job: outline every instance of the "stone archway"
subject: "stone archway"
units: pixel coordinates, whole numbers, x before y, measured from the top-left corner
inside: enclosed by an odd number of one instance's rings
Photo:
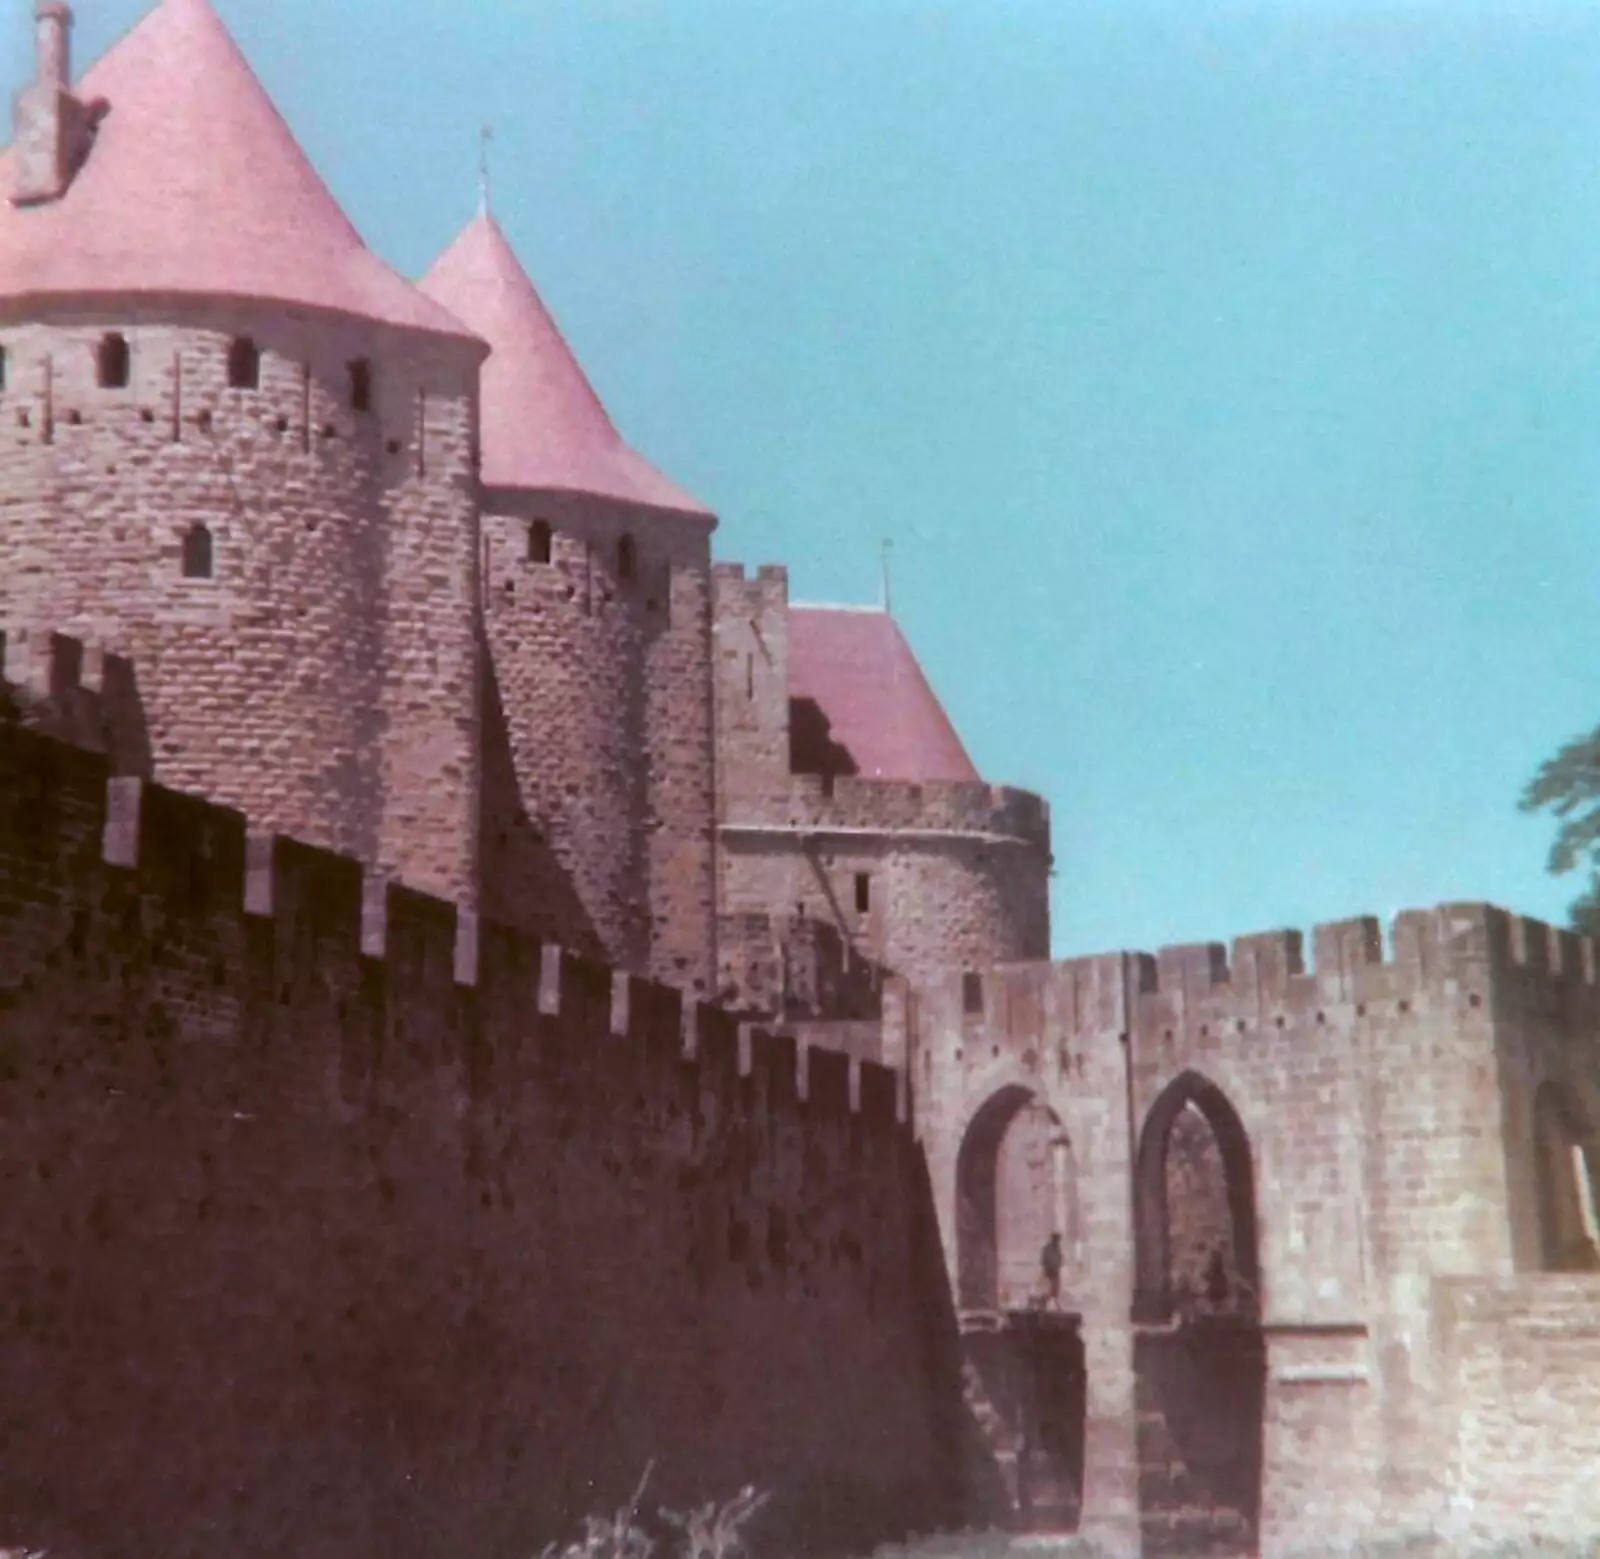
[[[1548,1080],[1536,1091],[1533,1108],[1533,1134],[1541,1263],[1544,1271],[1600,1271],[1600,1245],[1597,1241],[1596,1214],[1600,1204],[1600,1142],[1571,1088]]]
[[[963,1137],[957,1161],[957,1299],[963,1312],[1011,1312],[1035,1308],[1042,1297],[1040,1256],[1051,1235],[1060,1234],[1063,1248],[1062,1308],[1067,1309],[1079,1263],[1076,1194],[1069,1139],[1053,1110],[1029,1088],[1009,1084],[990,1096],[974,1114]]]
[[[1258,1544],[1263,1463],[1266,1363],[1261,1324],[1261,1280],[1254,1169],[1248,1136],[1235,1108],[1216,1085],[1192,1070],[1171,1081],[1151,1108],[1140,1137],[1135,1164],[1136,1270],[1134,1305],[1141,1528],[1145,1554],[1252,1552]]]
[[[1020,1530],[1061,1533],[1076,1531],[1082,1504],[1086,1380],[1078,1294],[1081,1290],[1077,1201],[1070,1142],[1056,1113],[1031,1089],[1015,1083],[998,1089],[974,1113],[962,1138],[956,1165],[957,1282],[968,1402],[983,1452],[1003,1485],[1009,1508],[995,1514]],[[1059,1296],[1048,1294],[1040,1258],[1045,1243],[1059,1233],[1063,1255]]]

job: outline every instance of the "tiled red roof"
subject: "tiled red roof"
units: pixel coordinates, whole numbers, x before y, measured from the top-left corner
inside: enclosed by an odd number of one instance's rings
[[[692,514],[710,515],[702,505],[655,470],[624,443],[497,223],[487,214],[479,214],[434,265],[420,286],[491,344],[492,354],[481,371],[483,482],[493,486],[578,492]]]
[[[848,753],[854,771],[863,777],[918,782],[980,780],[979,775],[897,624],[887,612],[844,608],[791,606],[788,621],[789,692],[791,701],[812,702],[826,721],[831,742]]]
[[[21,210],[10,204],[11,156],[0,154],[0,299],[51,296],[169,294],[248,298],[319,307],[436,333],[467,336],[465,327],[369,251],[314,169],[207,0],[165,0],[88,72],[74,92],[86,102],[101,98],[109,105],[86,163],[61,200]]]

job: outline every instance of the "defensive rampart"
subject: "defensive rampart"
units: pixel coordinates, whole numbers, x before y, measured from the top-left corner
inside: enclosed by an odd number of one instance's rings
[[[739,565],[719,564],[712,570],[715,647],[720,911],[724,916],[768,915],[793,925],[813,920],[831,925],[861,965],[892,970],[922,984],[947,971],[1048,956],[1049,810],[1043,799],[1026,792],[974,782],[915,782],[865,777],[846,771],[811,772],[811,759],[796,740],[789,672],[790,619],[786,570],[763,566],[752,580]],[[747,967],[753,983],[736,986],[735,1000],[750,1007],[760,1002],[758,965],[769,957],[764,948],[723,947],[723,977]],[[852,1020],[856,1012],[839,1010],[828,1017]],[[796,947],[790,961],[805,962],[805,951]]]
[[[856,1544],[941,1518],[953,1388],[936,1233],[892,1072],[739,1030],[723,1013],[460,914],[449,904],[379,882],[347,858],[248,831],[243,815],[133,778],[111,778],[105,757],[0,720],[0,1266],[8,1335],[0,1366],[0,1542],[110,1559],[153,1553],[467,1554],[524,1559],[585,1512],[618,1502],[653,1457],[652,1499],[681,1504],[755,1483],[778,1491],[770,1518],[778,1546]]]
[[[1274,1554],[1360,1536],[1435,1528],[1481,1480],[1505,1534],[1510,1496],[1481,1463],[1507,1413],[1483,1370],[1444,1342],[1437,1284],[1509,1282],[1595,1255],[1571,1150],[1587,1144],[1591,1177],[1600,1157],[1600,1003],[1592,944],[1484,904],[1403,912],[1385,942],[1375,918],[1318,926],[1308,970],[1299,933],[1278,932],[1217,943],[954,975],[927,993],[890,986],[883,1058],[905,1061],[939,1210],[952,1286],[967,1313],[1027,1303],[1008,1282],[1037,1279],[1039,1248],[1054,1230],[1064,1235],[1063,1293],[1082,1323],[1088,1359],[1083,1523],[1115,1534],[1136,1516],[1147,1550],[1241,1525]],[[1547,1499],[1549,1532],[1569,1538],[1600,1522],[1591,1487]],[[1219,1439],[1216,1403],[1257,1404]],[[1527,1422],[1571,1418],[1575,1406],[1541,1404]]]

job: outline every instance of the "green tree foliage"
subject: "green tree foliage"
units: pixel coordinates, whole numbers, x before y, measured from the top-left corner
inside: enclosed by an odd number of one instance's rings
[[[1551,811],[1560,823],[1547,863],[1550,873],[1561,876],[1583,866],[1589,870],[1590,880],[1585,892],[1569,907],[1572,928],[1587,935],[1600,937],[1600,728],[1566,744],[1555,756],[1546,761],[1524,791],[1519,807],[1525,812]]]

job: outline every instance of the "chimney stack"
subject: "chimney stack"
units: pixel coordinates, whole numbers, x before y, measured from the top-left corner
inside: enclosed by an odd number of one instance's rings
[[[73,17],[67,0],[37,0],[35,12],[37,57],[35,80],[19,92],[14,103],[13,172],[12,204],[23,207],[52,201],[64,196],[89,149],[96,117],[71,91],[70,37]]]
[[[36,7],[36,29],[37,85],[65,92],[71,88],[70,43],[73,16],[70,5],[64,0],[38,0]]]

